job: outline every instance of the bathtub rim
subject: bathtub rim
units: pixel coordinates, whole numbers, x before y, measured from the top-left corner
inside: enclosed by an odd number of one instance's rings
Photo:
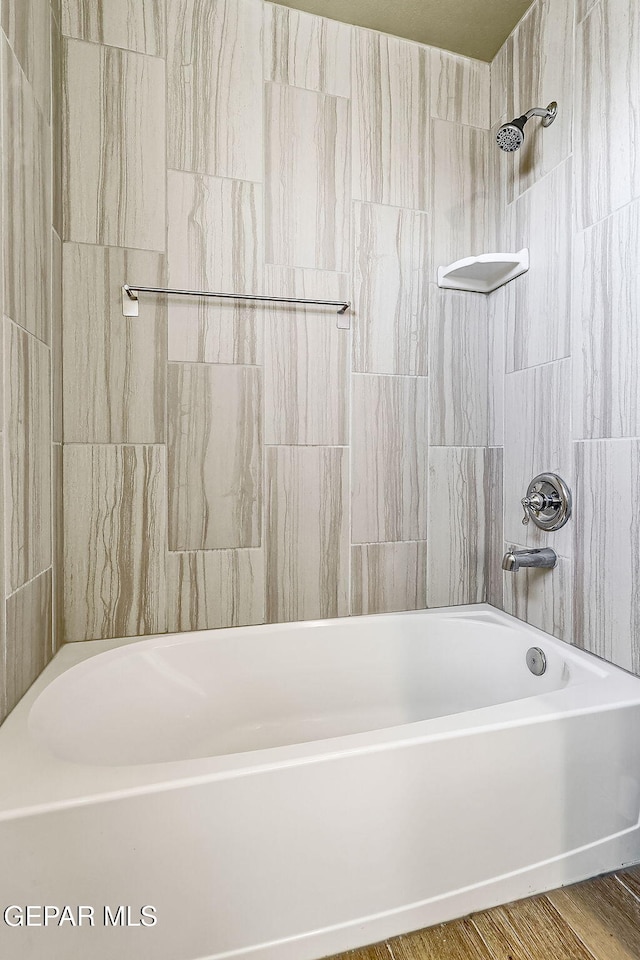
[[[0,768],[10,789],[0,799],[0,820],[163,790],[181,789],[199,783],[271,771],[292,765],[329,761],[359,753],[404,748],[428,741],[475,735],[514,726],[556,721],[560,718],[633,706],[640,703],[640,679],[615,665],[484,603],[471,605],[280,624],[264,624],[210,631],[217,635],[240,631],[269,633],[281,630],[308,629],[340,622],[354,624],[385,618],[436,616],[469,620],[479,618],[510,626],[538,641],[554,647],[566,660],[578,662],[593,678],[543,695],[523,698],[446,716],[327,739],[223,755],[135,765],[89,765],[61,759],[33,740],[28,729],[29,712],[41,692],[55,679],[76,664],[117,648],[150,641],[176,645],[208,631],[203,631],[65,644],[0,727]],[[531,708],[536,704],[545,706],[538,711]]]

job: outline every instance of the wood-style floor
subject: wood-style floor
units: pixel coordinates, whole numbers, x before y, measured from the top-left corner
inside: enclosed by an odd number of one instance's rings
[[[640,866],[497,908],[405,935],[362,949],[342,954],[332,960],[640,960]]]

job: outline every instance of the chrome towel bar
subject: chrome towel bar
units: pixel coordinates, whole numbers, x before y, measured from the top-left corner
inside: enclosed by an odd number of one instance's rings
[[[306,305],[334,306],[339,308],[337,326],[342,329],[350,329],[350,320],[345,315],[352,303],[345,301],[322,300],[239,294],[154,287],[129,284],[123,284],[122,289],[122,309],[124,317],[135,317],[139,316],[138,303],[138,293],[152,293],[182,296],[208,297],[277,303],[292,303]]]

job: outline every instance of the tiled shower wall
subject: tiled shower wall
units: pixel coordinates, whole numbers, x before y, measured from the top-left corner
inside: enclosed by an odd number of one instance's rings
[[[134,10],[122,0],[63,0],[64,540],[64,628],[67,641],[481,601],[500,581],[487,557],[499,504],[500,450],[489,446],[498,433],[499,410],[488,398],[489,357],[493,355],[487,297],[442,292],[433,284],[437,264],[485,250],[489,232],[489,65],[255,0],[140,0]],[[125,283],[353,300],[351,332],[337,329],[333,310],[142,297],[139,319],[122,318],[119,287]]]
[[[504,533],[506,544],[553,546],[562,558],[557,570],[504,574],[504,607],[508,611],[640,674],[640,142],[637,135],[640,112],[640,18],[636,0],[567,0],[537,0],[493,61],[491,72],[492,128],[533,106],[558,100],[558,119],[547,130],[528,124],[524,149],[510,157],[496,150],[492,156],[501,185],[500,245],[508,248],[531,247],[530,273],[490,297],[496,338],[504,337],[504,372],[498,361],[492,375],[494,407],[504,401],[504,435],[496,434],[493,442],[504,447]],[[558,470],[571,485],[575,499],[574,516],[564,530],[550,534],[521,526],[519,500],[529,479],[542,470]]]
[[[58,576],[59,506],[61,451],[60,384],[61,252],[59,142],[53,134],[59,112],[56,53],[60,45],[60,2],[45,0],[2,0],[0,27],[1,218],[0,305],[2,309],[1,353],[0,462],[0,722],[50,660],[60,636],[56,634],[53,594]]]

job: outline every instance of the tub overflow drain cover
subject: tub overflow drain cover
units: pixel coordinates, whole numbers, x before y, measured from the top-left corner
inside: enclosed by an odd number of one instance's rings
[[[527,666],[533,675],[540,676],[546,671],[546,658],[544,653],[540,647],[532,647],[527,651],[526,658]]]

